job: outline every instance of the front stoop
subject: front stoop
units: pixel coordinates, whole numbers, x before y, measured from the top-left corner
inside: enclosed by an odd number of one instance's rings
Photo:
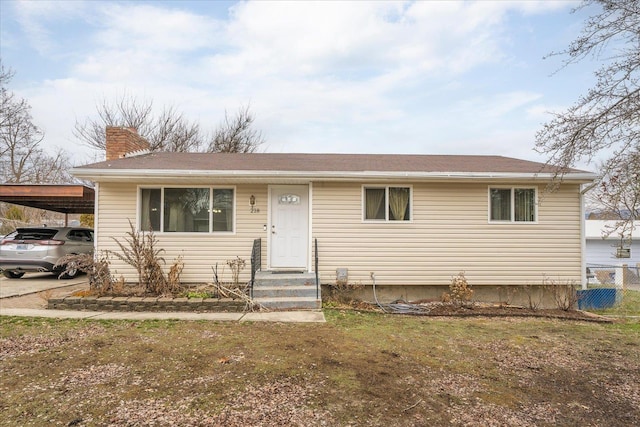
[[[272,310],[313,310],[321,308],[321,299],[319,293],[316,289],[316,281],[314,273],[279,273],[275,274],[268,271],[256,272],[253,290],[253,300],[265,307]]]

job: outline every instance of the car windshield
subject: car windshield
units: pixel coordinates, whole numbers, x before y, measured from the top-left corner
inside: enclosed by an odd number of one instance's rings
[[[19,229],[13,234],[6,237],[15,240],[48,240],[53,238],[57,234],[58,230],[56,229]]]

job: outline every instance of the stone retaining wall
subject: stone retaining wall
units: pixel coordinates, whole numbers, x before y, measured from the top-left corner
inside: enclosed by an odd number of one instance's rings
[[[189,298],[153,297],[99,297],[91,296],[85,297],[69,296],[62,298],[52,298],[48,300],[47,309],[90,311],[117,311],[140,312],[242,312],[245,308],[245,302],[240,300],[207,298]]]

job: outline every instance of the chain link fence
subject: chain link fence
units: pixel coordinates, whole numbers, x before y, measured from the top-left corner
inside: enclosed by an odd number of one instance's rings
[[[632,315],[640,315],[640,264],[632,265],[625,264],[615,265],[609,265],[587,264],[587,271],[588,284],[586,289],[578,290],[577,300],[579,309],[600,312],[607,314]]]

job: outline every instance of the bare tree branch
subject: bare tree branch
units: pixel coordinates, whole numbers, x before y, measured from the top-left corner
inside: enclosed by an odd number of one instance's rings
[[[25,99],[21,99],[8,89],[8,85],[14,75],[14,71],[5,69],[0,61],[0,178],[3,182],[12,183],[58,183],[71,182],[72,179],[67,172],[69,168],[69,159],[64,151],[59,150],[52,156],[48,154],[39,146],[45,135],[40,128],[34,124],[31,114],[31,107]]]
[[[249,153],[256,152],[261,145],[265,142],[262,133],[252,128],[255,118],[251,112],[248,104],[247,106],[240,107],[234,118],[229,116],[225,110],[225,117],[216,130],[209,144],[207,151],[212,152],[239,153]]]
[[[97,118],[88,118],[81,122],[77,120],[74,127],[74,135],[84,144],[94,149],[105,150],[106,137],[104,129],[108,126],[121,126],[134,128],[150,142],[152,151],[198,151],[203,143],[203,138],[196,123],[191,123],[172,107],[164,108],[160,113],[155,115],[152,101],[141,101],[134,97],[124,95],[111,104],[105,99],[96,106]]]
[[[225,111],[225,119],[214,132],[209,140],[198,124],[190,121],[173,106],[165,107],[159,112],[154,111],[153,102],[141,100],[125,94],[112,103],[104,100],[96,106],[97,117],[87,118],[83,121],[76,120],[74,134],[82,143],[94,149],[105,150],[105,127],[110,126],[121,126],[134,128],[149,141],[151,151],[187,152],[254,152],[265,141],[261,133],[252,128],[255,119],[248,106],[240,108],[235,117],[229,117]]]
[[[589,56],[601,61],[602,65],[596,72],[596,83],[566,111],[554,114],[552,119],[536,134],[536,151],[548,155],[548,163],[564,168],[571,167],[582,161],[590,163],[603,159],[598,165],[600,177],[593,196],[604,209],[617,214],[620,223],[613,231],[629,232],[634,220],[640,218],[640,2],[616,0],[586,0],[574,11],[589,8],[598,8],[597,12],[586,20],[581,34],[564,50],[549,54],[564,56],[564,67],[577,63]],[[562,173],[558,173],[557,180],[562,180]]]

